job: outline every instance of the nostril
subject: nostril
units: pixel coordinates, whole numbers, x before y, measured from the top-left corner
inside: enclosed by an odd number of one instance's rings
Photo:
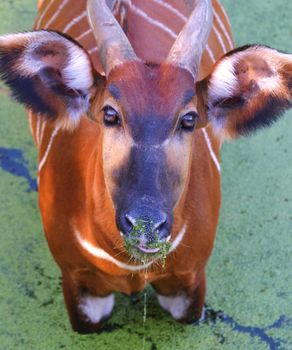
[[[125,214],[120,216],[119,225],[120,230],[124,235],[128,236],[133,229],[134,225],[135,225],[134,222],[135,222],[132,217],[127,214]]]
[[[121,214],[120,219],[118,222],[118,226],[120,230],[124,235],[129,237],[133,235],[142,242],[141,240],[145,240],[145,244],[152,243],[156,240],[160,240],[164,241],[169,236],[170,230],[170,221],[168,215],[163,211],[157,210],[156,208],[146,207],[140,207],[138,206],[133,209],[128,210]]]
[[[165,214],[163,214],[159,221],[155,222],[153,226],[153,230],[160,230],[164,227],[162,226],[165,226],[167,222],[167,215]]]
[[[126,213],[125,216],[125,218],[129,225],[131,225],[131,227],[134,227],[136,224],[136,219],[131,216],[130,214]]]

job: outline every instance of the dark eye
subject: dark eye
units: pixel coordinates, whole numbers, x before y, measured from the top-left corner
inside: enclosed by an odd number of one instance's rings
[[[117,111],[113,108],[109,106],[105,106],[103,109],[104,115],[104,124],[107,126],[113,126],[120,125],[121,123],[120,117]]]
[[[186,131],[193,131],[195,127],[196,121],[198,117],[197,113],[193,112],[190,112],[186,114],[181,118],[181,125],[180,123],[181,129],[182,129]]]

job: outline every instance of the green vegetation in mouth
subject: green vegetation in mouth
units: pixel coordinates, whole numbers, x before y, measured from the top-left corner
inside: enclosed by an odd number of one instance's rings
[[[132,257],[145,263],[154,260],[160,260],[163,268],[165,268],[166,260],[167,256],[170,251],[171,247],[171,242],[160,242],[158,232],[155,232],[154,239],[151,243],[146,246],[151,249],[159,248],[159,251],[155,253],[142,253],[139,249],[135,247],[139,244],[139,237],[145,233],[147,229],[151,231],[153,226],[153,222],[152,221],[149,223],[143,220],[138,220],[134,226],[131,232],[130,236],[124,239],[124,246],[126,250]]]

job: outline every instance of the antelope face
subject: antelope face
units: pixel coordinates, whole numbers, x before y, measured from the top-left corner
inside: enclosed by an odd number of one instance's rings
[[[159,253],[161,247],[170,239],[174,208],[182,195],[187,182],[192,151],[192,142],[196,125],[200,123],[196,108],[195,86],[192,75],[186,70],[166,64],[159,66],[150,66],[140,62],[131,62],[118,67],[112,71],[107,82],[106,91],[103,103],[97,110],[103,110],[98,116],[100,124],[103,124],[103,141],[102,145],[103,159],[103,168],[106,185],[116,211],[116,219],[117,227],[128,244],[133,255]]]
[[[195,91],[195,82],[200,60],[206,44],[212,21],[212,4],[207,0],[197,4],[190,19],[175,42],[165,62],[159,66],[147,65],[138,59],[125,35],[119,26],[115,26],[112,15],[104,8],[104,12],[92,2],[88,2],[89,19],[100,50],[100,59],[107,77],[107,83],[102,110],[103,125],[103,168],[106,185],[116,211],[116,220],[117,226],[129,247],[129,252],[137,257],[158,253],[170,238],[173,219],[173,212],[186,184],[190,162],[192,139],[198,117],[196,108]],[[193,45],[186,45],[191,40]]]

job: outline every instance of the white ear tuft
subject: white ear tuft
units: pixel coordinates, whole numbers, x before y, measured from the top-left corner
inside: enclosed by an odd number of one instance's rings
[[[212,74],[212,76],[209,82],[209,96],[212,101],[216,101],[231,97],[238,88],[238,81],[234,71],[235,67],[236,60],[233,58],[227,57],[219,63],[215,68]]]

